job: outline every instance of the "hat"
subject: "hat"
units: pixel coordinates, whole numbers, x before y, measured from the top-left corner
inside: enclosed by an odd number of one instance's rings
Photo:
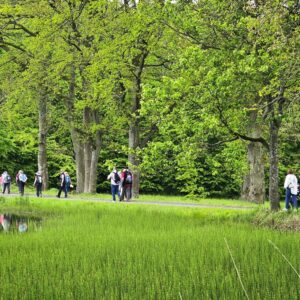
[[[41,175],[41,173],[42,172],[38,171],[37,170],[36,175]]]

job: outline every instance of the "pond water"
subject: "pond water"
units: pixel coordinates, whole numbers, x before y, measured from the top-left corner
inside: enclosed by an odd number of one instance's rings
[[[41,228],[41,225],[42,219],[37,217],[25,215],[12,214],[8,213],[2,213],[4,214],[0,214],[0,231],[7,232],[13,231],[14,232],[24,233],[28,231],[35,231]]]

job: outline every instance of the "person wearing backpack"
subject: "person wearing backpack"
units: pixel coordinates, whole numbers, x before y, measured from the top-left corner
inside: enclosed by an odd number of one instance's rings
[[[111,190],[113,201],[116,202],[116,196],[117,194],[120,202],[120,193],[119,188],[121,180],[121,179],[116,167],[114,167],[113,171],[108,175],[107,179],[111,181]]]
[[[6,190],[6,188],[9,195],[10,193],[11,177],[8,173],[7,171],[4,171],[2,175],[3,190],[3,194],[4,194]]]
[[[71,179],[67,171],[64,172],[65,178],[66,191],[67,193],[69,192],[72,185],[71,183]]]
[[[289,210],[290,206],[290,201],[293,205],[293,207],[295,211],[297,210],[298,206],[297,200],[298,186],[298,182],[297,178],[294,174],[292,169],[290,169],[289,168],[288,173],[285,178],[284,187],[286,191],[285,203],[285,207],[284,210],[287,211]]]
[[[34,185],[36,189],[36,193],[37,197],[41,197],[42,195],[42,175],[40,171],[39,171],[35,173],[35,178],[34,182],[33,186]]]
[[[131,172],[127,166],[122,172],[121,175],[121,183],[122,189],[121,198],[120,202],[121,201],[125,198],[128,203],[131,200],[132,196],[132,185],[133,177]]]
[[[19,184],[19,190],[22,197],[24,195],[25,185],[26,181],[27,183],[27,177],[25,173],[21,170],[20,169],[18,178]]]
[[[63,192],[64,190],[65,198],[67,198],[67,192],[68,194],[67,185],[68,187],[66,180],[66,173],[68,172],[62,171],[61,172],[59,177],[60,181],[59,192],[58,191],[57,197],[60,198],[62,190]],[[69,179],[71,178],[68,175]]]

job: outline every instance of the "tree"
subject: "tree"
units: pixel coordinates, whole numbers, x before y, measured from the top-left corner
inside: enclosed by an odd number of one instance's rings
[[[269,151],[270,168],[269,197],[272,209],[278,209],[279,205],[278,190],[278,134],[284,109],[287,103],[296,99],[297,95],[292,92],[296,83],[297,66],[295,52],[295,43],[297,39],[297,15],[287,10],[280,2],[266,1],[258,7],[248,7],[237,1],[232,3],[211,1],[207,5],[201,2],[193,5],[184,5],[182,11],[189,19],[177,19],[174,25],[170,25],[173,29],[199,47],[195,51],[199,56],[200,65],[197,76],[201,80],[200,87],[201,98],[214,115],[218,116],[221,125],[227,128],[229,134],[240,139],[263,144]],[[260,120],[255,121],[261,128],[262,135],[258,137],[250,137],[239,124],[248,124],[246,111],[258,111]],[[265,137],[265,121],[269,121],[269,143]],[[284,97],[287,87],[294,96],[289,101]],[[292,56],[287,54],[292,52]]]

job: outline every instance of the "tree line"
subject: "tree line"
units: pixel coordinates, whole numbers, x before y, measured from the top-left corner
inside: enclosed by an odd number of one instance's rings
[[[115,165],[121,168],[128,164],[133,172],[133,196],[138,197],[140,190],[146,192],[177,193],[215,197],[240,196],[250,201],[263,202],[267,194],[272,210],[279,209],[281,180],[287,167],[299,168],[300,125],[299,102],[299,1],[222,1],[125,1],[83,0],[3,0],[0,5],[0,96],[1,168],[11,170],[26,167],[33,174],[37,167],[42,173],[47,187],[55,185],[57,173],[66,168],[76,179],[76,191],[92,193],[106,188],[105,175]]]

